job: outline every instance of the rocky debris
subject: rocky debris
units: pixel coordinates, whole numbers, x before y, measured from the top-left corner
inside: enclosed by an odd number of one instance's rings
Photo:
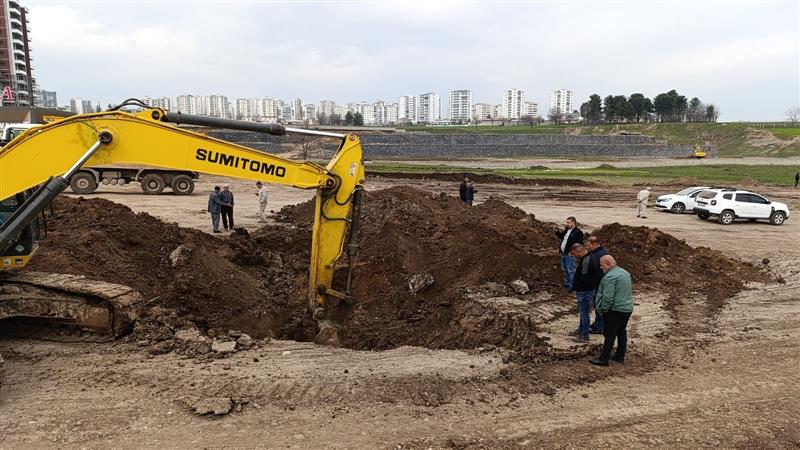
[[[433,275],[422,273],[424,274],[416,274],[411,277],[408,281],[408,289],[412,294],[416,294],[424,290],[433,285],[435,281]]]
[[[765,257],[765,258],[762,259],[762,263],[763,265],[767,265],[771,263],[770,259]]]
[[[250,349],[254,345],[254,341],[252,337],[246,334],[241,334],[236,341],[236,345],[237,349],[242,350]]]
[[[520,279],[518,279],[511,282],[510,284],[515,293],[522,295],[529,293],[530,289],[527,283]]]
[[[185,263],[190,260],[192,253],[192,248],[186,244],[182,244],[177,247],[170,253],[169,257],[172,267],[176,267]]]
[[[199,415],[210,415],[221,416],[230,413],[234,407],[234,403],[232,399],[228,397],[212,397],[199,400],[192,405],[192,408],[195,413]]]
[[[211,348],[215,353],[224,354],[232,353],[236,352],[236,348],[237,342],[235,341],[222,341],[214,340],[211,346]]]

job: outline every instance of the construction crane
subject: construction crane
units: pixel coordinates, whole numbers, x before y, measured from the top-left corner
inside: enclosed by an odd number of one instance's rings
[[[269,124],[181,114],[148,107],[138,100],[130,99],[109,111],[73,116],[24,131],[0,149],[0,275],[0,285],[14,283],[17,288],[0,290],[0,319],[25,318],[65,322],[74,326],[111,334],[124,332],[136,317],[137,294],[124,286],[93,282],[75,276],[17,273],[36,255],[44,226],[43,214],[55,197],[69,186],[69,179],[83,167],[107,164],[138,164],[260,181],[316,191],[307,300],[309,309],[319,326],[316,342],[337,345],[338,340],[335,310],[353,302],[351,287],[354,261],[357,252],[360,209],[365,178],[360,140],[356,135],[284,127],[280,124]],[[181,124],[250,131],[278,135],[294,133],[340,139],[340,145],[334,157],[325,167],[311,162],[292,161],[250,148],[195,133],[177,126]],[[333,287],[334,270],[346,260],[347,268],[346,284],[340,290]],[[126,105],[144,109],[133,114],[123,110]]]

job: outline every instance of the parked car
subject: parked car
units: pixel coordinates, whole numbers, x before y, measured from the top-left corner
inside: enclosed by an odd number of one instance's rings
[[[790,217],[790,211],[786,204],[778,202],[773,202],[758,194],[750,191],[731,188],[705,189],[696,196],[696,205],[693,209],[700,219],[706,219],[715,215],[721,224],[727,225],[732,223],[737,219],[747,219],[754,221],[762,219],[767,220],[774,225],[781,225]]]
[[[695,206],[695,200],[697,195],[704,190],[710,189],[710,187],[689,187],[676,193],[659,196],[656,201],[656,208],[678,214],[683,213],[687,211],[692,213]]]

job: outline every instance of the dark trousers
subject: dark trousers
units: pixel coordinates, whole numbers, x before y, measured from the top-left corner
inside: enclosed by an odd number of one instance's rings
[[[233,229],[234,227],[233,210],[233,206],[221,206],[221,213],[223,225],[224,229]]]
[[[605,326],[604,333],[604,341],[602,353],[600,357],[601,360],[607,361],[611,358],[611,354],[616,338],[617,344],[617,350],[613,359],[624,360],[627,347],[627,326],[631,313],[629,312],[620,312],[612,310],[602,314]]]

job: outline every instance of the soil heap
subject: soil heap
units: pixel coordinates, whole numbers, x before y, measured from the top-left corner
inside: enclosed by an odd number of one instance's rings
[[[361,249],[356,268],[354,291],[357,302],[343,322],[340,334],[343,346],[360,349],[387,349],[409,344],[434,348],[472,348],[491,344],[513,349],[548,346],[536,336],[537,323],[511,325],[505,318],[480,310],[468,294],[481,286],[493,286],[499,296],[515,296],[508,284],[521,278],[532,292],[513,301],[524,302],[537,295],[548,294],[553,301],[575,303],[574,296],[564,293],[553,226],[494,198],[472,208],[455,198],[406,187],[367,192],[362,215]],[[173,309],[182,321],[195,323],[203,332],[225,333],[229,329],[240,330],[254,336],[309,340],[314,336],[314,323],[306,315],[305,286],[308,268],[312,202],[284,208],[278,215],[279,224],[266,226],[250,234],[243,230],[222,238],[170,224],[106,200],[59,198],[55,206],[58,216],[31,267],[35,270],[78,274],[97,279],[130,285],[152,299],[147,305],[156,310]],[[708,249],[695,249],[657,230],[612,224],[597,231],[622,266],[631,270],[637,289],[667,289],[676,305],[688,298],[698,299],[690,305],[714,312],[747,281],[765,280],[765,276],[753,267]]]

